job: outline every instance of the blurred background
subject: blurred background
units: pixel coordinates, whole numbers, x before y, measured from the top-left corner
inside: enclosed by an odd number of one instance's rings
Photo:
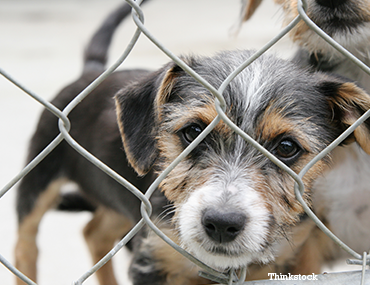
[[[49,100],[53,98],[61,88],[77,78],[80,74],[84,47],[92,34],[109,12],[119,5],[123,1],[110,0],[0,0],[0,67],[32,91]],[[281,30],[281,10],[270,0],[265,0],[260,8],[251,20],[243,26],[238,35],[232,34],[230,30],[239,17],[240,0],[186,0],[181,1],[161,0],[152,0],[143,7],[146,26],[166,47],[176,54],[189,54],[211,55],[220,50],[229,49],[259,49]],[[82,229],[90,218],[90,213],[65,213],[50,211],[45,217],[40,226],[38,241],[40,251],[39,260],[39,284],[70,284],[91,267],[90,257],[82,236]],[[42,108],[38,103],[0,75],[0,188],[4,187],[24,166],[28,142],[34,130]],[[10,261],[14,262],[13,251],[16,237],[17,225],[15,209],[16,185],[0,199],[0,254]],[[121,68],[139,67],[153,69],[158,68],[170,60],[143,35]],[[128,19],[121,25],[116,34],[110,52],[110,63],[117,59],[126,46],[135,29],[132,19]],[[117,276],[121,284],[128,284],[126,271],[129,254],[124,250],[114,258]],[[288,59],[294,52],[293,43],[286,37],[269,51]],[[0,284],[14,284],[15,276],[0,264]],[[97,284],[94,276],[84,284],[93,285]]]

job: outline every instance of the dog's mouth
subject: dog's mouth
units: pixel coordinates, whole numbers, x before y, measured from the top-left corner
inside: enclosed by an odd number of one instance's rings
[[[216,247],[218,248],[214,248],[211,250],[207,252],[211,252],[210,253],[215,255],[228,256],[232,257],[234,256],[238,256],[240,255],[239,251],[237,254],[237,252],[231,251],[222,247]]]
[[[237,257],[243,254],[243,251],[239,248],[233,248],[233,246],[217,245],[205,246],[203,243],[203,247],[205,251],[211,254],[218,256]]]
[[[260,263],[267,263],[274,259],[274,250],[272,245],[266,247],[262,247],[258,250],[253,250],[240,244],[237,242],[233,242],[225,244],[216,244],[206,238],[201,243],[195,240],[183,242],[182,247],[184,248],[200,260],[208,265],[218,269],[223,270],[230,268],[239,268],[255,262]]]

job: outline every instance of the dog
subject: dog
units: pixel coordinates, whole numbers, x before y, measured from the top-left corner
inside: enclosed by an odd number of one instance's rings
[[[370,191],[369,186],[370,157],[356,144],[351,144],[344,148],[337,148],[332,152],[333,162],[331,167],[322,178],[318,179],[314,188],[314,208],[317,214],[341,240],[360,254],[370,249],[370,244],[368,240],[370,225],[367,218],[370,214]],[[370,67],[370,2],[366,0],[354,1],[350,0],[338,1],[330,1],[308,0],[306,11],[309,18],[321,29],[366,65]],[[325,41],[306,25],[302,20],[290,33],[291,38],[299,47],[292,61],[305,68],[310,68],[311,71],[321,71],[351,79],[370,93],[369,75]],[[287,24],[298,16],[297,1],[274,0],[283,7],[284,21]],[[253,14],[262,1],[258,0],[243,1],[241,12],[240,22],[248,20]],[[334,251],[326,255],[342,256],[342,252],[336,247]]]
[[[294,180],[233,131],[224,121],[220,121],[202,142],[166,176],[152,196],[153,217],[162,231],[201,261],[221,271],[249,266],[248,279],[267,277],[267,270],[279,273],[289,272],[314,273],[320,252],[320,244],[306,244],[306,237],[314,226],[294,196]],[[157,71],[129,70],[114,73],[73,110],[69,116],[72,126],[70,133],[73,138],[89,151],[144,192],[156,177],[216,118],[215,98],[208,90],[174,63],[168,63]],[[240,128],[297,173],[312,159],[370,107],[370,96],[362,89],[347,80],[319,72],[312,73],[290,62],[265,54],[252,63],[229,84],[223,93],[226,103],[226,115]],[[19,217],[19,234],[16,249],[17,267],[35,280],[37,249],[35,241],[38,225],[44,213],[58,204],[61,186],[67,181],[75,181],[85,199],[96,209],[94,218],[83,231],[95,262],[141,218],[140,201],[129,192],[74,151],[66,142],[63,142],[22,180],[18,190],[17,209]],[[175,251],[145,227],[132,241],[133,253],[130,274],[133,284],[204,284],[212,282],[198,276],[199,268]],[[253,51],[224,51],[212,57],[183,57],[184,62],[217,89],[231,72],[252,55]],[[103,71],[105,56],[90,57],[88,47],[84,71],[80,79],[62,91],[52,102],[61,109]],[[57,118],[44,111],[30,145],[29,160],[39,153],[58,133]],[[305,189],[304,200],[311,205],[311,191],[322,172],[330,166],[330,157],[326,157],[311,168],[303,178]],[[356,141],[368,154],[369,121],[359,127],[342,145]],[[115,284],[112,268],[110,263],[97,272],[100,284]]]
[[[220,270],[243,267],[252,264],[268,264],[276,258],[281,269],[287,272],[315,273],[317,261],[314,252],[319,252],[320,243],[302,248],[299,240],[306,227],[311,227],[312,221],[304,216],[302,207],[293,194],[294,180],[231,130],[222,120],[209,135],[164,179],[159,187],[174,207],[173,227],[171,236],[184,248],[205,263]],[[296,173],[340,134],[370,107],[367,93],[352,83],[320,73],[310,73],[289,62],[265,55],[249,66],[231,82],[223,94],[227,105],[226,114],[238,127],[252,137]],[[154,168],[160,174],[216,117],[215,100],[211,92],[173,63],[120,91],[116,96],[118,116],[125,151],[130,163],[140,175]],[[217,89],[230,73],[253,54],[247,51],[223,52],[211,58],[203,57],[183,57],[185,62]],[[149,235],[148,240],[143,239],[145,264],[142,274],[148,273],[148,252],[158,260],[150,262],[157,268],[162,264],[170,264],[171,254],[165,254]],[[312,188],[323,171],[329,167],[331,159],[327,158],[314,166],[303,179],[306,187],[305,200],[310,204]],[[365,151],[369,152],[368,142],[369,122],[359,127],[347,142],[355,140]],[[293,256],[288,257],[283,239],[285,233],[288,240],[292,234]],[[194,284],[189,282],[167,279],[167,284]],[[356,104],[362,104],[359,110]],[[135,269],[140,266],[134,263]]]
[[[367,0],[353,1],[355,0],[334,1],[324,0],[307,0],[307,4],[306,13],[311,20],[326,33],[341,45],[368,66],[370,65],[369,47],[368,43],[370,40],[370,2]],[[291,30],[290,35],[293,40],[300,47],[295,55],[293,61],[304,67],[308,66],[314,70],[316,70],[338,74],[355,81],[369,92],[370,86],[368,75],[324,40],[306,25],[304,21],[301,21]],[[263,0],[243,0],[238,23],[238,27],[243,22],[249,20]],[[298,15],[297,4],[297,0],[275,0],[276,3],[282,6],[284,14],[284,23],[288,24]]]
[[[36,242],[38,227],[44,214],[50,209],[75,210],[83,210],[94,211],[94,217],[84,229],[84,235],[91,253],[94,264],[100,260],[113,246],[116,241],[124,236],[134,223],[138,222],[137,218],[140,214],[140,203],[138,199],[123,187],[78,155],[64,140],[38,165],[26,176],[22,179],[17,191],[18,237],[15,249],[15,261],[16,267],[32,280],[37,280],[37,257],[38,251]],[[141,70],[116,72],[100,85],[70,113],[69,118],[73,126],[70,134],[84,147],[140,189],[147,189],[153,179],[153,175],[149,174],[144,177],[138,177],[132,168],[128,166],[125,154],[121,146],[121,140],[116,120],[113,96],[119,90],[131,81],[136,80],[148,72]],[[85,51],[84,65],[82,74],[79,79],[64,88],[51,103],[61,110],[77,95],[104,71],[107,58],[107,53],[113,34],[118,26],[131,12],[131,6],[125,3],[109,15],[93,36]],[[27,161],[31,161],[35,157],[59,134],[58,119],[46,109],[42,114],[35,132],[30,142]],[[109,262],[96,274],[100,284],[117,284],[113,272],[112,264]],[[73,181],[78,187],[80,191],[66,194],[62,192],[64,185]],[[121,201],[126,201],[133,205],[129,212],[122,214],[123,205]],[[110,189],[110,194],[107,198],[104,189]],[[24,284],[21,280],[17,278],[17,284]],[[85,194],[92,192],[96,195]]]

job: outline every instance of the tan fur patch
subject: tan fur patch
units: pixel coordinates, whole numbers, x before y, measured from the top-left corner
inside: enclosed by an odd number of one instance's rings
[[[341,85],[338,91],[338,97],[336,97],[336,102],[332,103],[339,106],[345,113],[343,120],[343,124],[352,125],[363,114],[359,113],[362,111],[366,111],[370,109],[369,99],[369,95],[362,89],[358,87],[352,83],[345,83]],[[354,136],[356,140],[366,153],[370,154],[370,134],[368,129],[363,123],[360,126],[356,128],[354,132]],[[361,108],[359,110],[355,108]]]
[[[275,3],[282,5],[283,9],[284,10],[286,15],[285,16],[284,23],[287,25],[296,17],[299,15],[297,7],[297,1],[291,0],[290,1],[284,0],[275,0]],[[307,32],[308,29],[309,31],[309,28],[306,23],[302,20],[290,31],[290,35],[294,40],[298,40],[303,33]]]
[[[176,81],[177,75],[174,71],[174,68],[170,68],[166,73],[157,94],[155,103],[158,108],[164,104],[168,101],[168,98],[172,91],[172,89]],[[158,115],[160,116],[160,114],[158,111]]]
[[[311,264],[310,265],[306,264],[298,263],[308,261],[299,258],[298,261],[296,257],[297,253],[307,240],[311,233],[315,227],[314,221],[308,219],[303,222],[295,226],[294,226],[292,234],[289,235],[289,240],[282,240],[280,246],[279,254],[276,259],[272,264],[262,265],[253,265],[249,267],[249,271],[247,276],[247,280],[269,279],[268,273],[278,273],[286,274],[285,270],[289,268],[286,267],[291,264],[294,269],[298,268],[302,266],[307,270]],[[311,274],[315,272],[314,271],[309,273]],[[298,275],[301,272],[297,272]]]
[[[18,229],[18,238],[15,249],[15,260],[16,267],[28,277],[34,281],[36,281],[37,273],[37,264],[38,250],[36,240],[39,225],[45,213],[50,209],[56,206],[59,198],[60,187],[69,181],[66,179],[62,178],[52,181],[47,187],[47,189],[40,194],[30,214],[24,218]],[[25,283],[17,278],[17,284],[21,285]]]
[[[185,160],[175,167],[172,171],[162,182],[160,186],[167,198],[171,201],[175,202],[175,205],[184,202],[193,190],[199,187],[205,183],[208,179],[207,170],[199,170],[197,169],[189,170],[191,166],[190,163]]]
[[[132,227],[132,223],[124,216],[116,212],[101,206],[95,211],[92,220],[88,223],[84,229],[84,236],[90,251],[93,263],[96,264],[101,259],[113,248],[114,244],[124,236]],[[109,260],[102,268],[97,271],[96,275],[100,285],[116,285],[118,284],[114,275],[112,260]]]
[[[268,112],[268,109],[267,109],[261,121],[257,130],[258,137],[261,137],[262,140],[270,140],[284,133],[290,133],[294,128],[295,124],[289,120],[284,118],[282,113],[278,111],[276,111]]]
[[[290,120],[284,117],[283,110],[276,110],[271,107],[272,103],[266,110],[262,118],[256,131],[257,136],[266,141],[271,140],[277,137],[282,134],[287,133],[285,134],[294,133],[295,136],[306,150],[310,150],[310,146],[306,142],[307,140],[303,132],[300,131],[298,124],[304,124],[304,121],[300,122]]]
[[[186,124],[189,122],[202,122],[206,126],[210,124],[215,119],[218,114],[212,101],[208,102],[210,103],[204,105],[200,107],[196,107],[184,105],[181,111],[182,115],[180,118],[177,118],[171,122],[171,128],[173,131],[177,131],[181,129]],[[215,126],[214,131],[219,133],[222,136],[228,137],[233,133],[230,127],[222,121],[221,121]],[[206,95],[203,96],[206,97]]]
[[[267,108],[256,129],[256,136],[263,141],[271,141],[277,137],[284,134],[294,134],[295,137],[306,151],[302,154],[297,162],[292,166],[292,170],[298,174],[308,162],[310,162],[317,154],[312,150],[311,141],[312,138],[308,138],[302,130],[302,126],[309,127],[307,120],[303,121],[294,121],[284,117],[283,110],[275,110],[272,103]],[[294,179],[284,172],[278,179],[270,179],[267,175],[268,183],[268,187],[261,182],[260,189],[261,194],[272,204],[274,216],[280,221],[286,224],[294,224],[298,214],[303,212],[303,208],[296,198],[294,191]],[[309,195],[313,181],[319,177],[327,166],[324,161],[319,161],[305,174],[302,180],[306,188],[304,198],[309,205],[311,203]]]
[[[294,264],[291,270],[291,274],[296,274],[309,275],[313,273],[317,274],[321,273],[322,266],[325,261],[329,260],[336,254],[338,254],[339,248],[328,236],[317,227],[315,226],[310,232],[308,237],[304,243],[301,247],[298,253],[295,258]]]
[[[184,116],[180,116],[171,121],[167,129],[171,129],[171,133],[164,130],[157,138],[159,150],[164,161],[162,161],[161,169],[165,168],[177,158],[184,149],[177,132],[181,130],[184,126],[190,122],[198,122],[200,121],[206,125],[210,124],[217,115],[217,113],[213,105],[206,105],[201,107],[195,108],[186,107],[186,112],[183,111]],[[190,191],[189,190],[201,185],[207,181],[208,171],[206,170],[193,169],[191,173],[189,171],[193,166],[185,159],[176,166],[171,172],[162,182],[160,186],[169,200],[178,203],[185,200]],[[222,121],[211,131],[224,138],[227,138],[231,136],[232,130]],[[182,191],[185,186],[181,184],[186,182],[186,192]]]

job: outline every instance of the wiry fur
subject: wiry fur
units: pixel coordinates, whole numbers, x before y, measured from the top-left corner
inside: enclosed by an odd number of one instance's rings
[[[174,206],[175,211],[172,223],[174,227],[172,233],[182,246],[204,262],[221,270],[250,265],[250,278],[267,278],[265,267],[259,268],[257,264],[273,264],[272,271],[311,274],[318,271],[321,266],[314,263],[321,251],[311,251],[306,242],[314,227],[312,221],[304,218],[302,208],[294,196],[294,182],[292,178],[232,131],[222,120],[209,135],[182,161],[170,173],[161,183],[160,188]],[[363,90],[348,82],[319,73],[311,73],[293,64],[264,54],[233,80],[223,93],[227,105],[226,114],[240,128],[278,157],[297,173],[312,159],[352,123],[351,118],[356,118],[370,107],[369,97]],[[189,143],[188,139],[194,137],[193,129],[204,129],[217,115],[212,94],[175,64],[170,64],[141,81],[121,90],[116,97],[119,122],[125,148],[132,166],[142,173],[153,167],[158,172],[164,170],[184,149]],[[229,73],[253,54],[247,51],[222,52],[214,57],[184,57],[185,62],[217,89]],[[330,163],[331,159],[327,158],[315,164],[303,178],[306,187],[305,198],[310,205],[313,185]],[[228,237],[215,234],[205,221],[210,215],[229,225],[238,225]],[[288,158],[281,156],[280,145],[292,141],[297,147],[297,153]],[[355,140],[367,150],[366,143],[361,134],[369,132],[365,123],[347,142]],[[147,146],[140,151],[136,148],[139,143]],[[142,132],[137,131],[133,123],[142,127]],[[303,253],[308,251],[312,253],[309,257]],[[144,277],[148,272],[141,271]]]

